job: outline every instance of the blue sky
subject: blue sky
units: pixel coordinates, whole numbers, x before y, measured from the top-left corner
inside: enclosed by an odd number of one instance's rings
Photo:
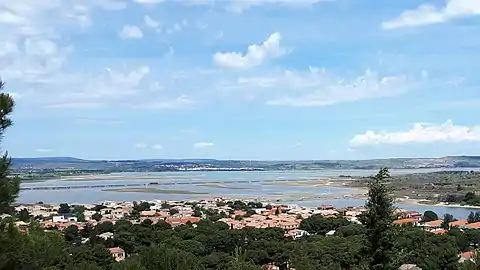
[[[94,159],[166,158],[277,159],[354,159],[479,154],[480,146],[480,77],[478,71],[480,56],[480,3],[476,0],[413,0],[391,1],[364,0],[23,0],[0,0],[0,77],[8,83],[5,90],[15,97],[17,104],[13,117],[15,124],[2,140],[2,147],[15,157],[66,156]]]

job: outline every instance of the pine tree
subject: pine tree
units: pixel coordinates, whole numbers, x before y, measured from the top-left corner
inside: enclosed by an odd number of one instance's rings
[[[8,155],[7,151],[0,159],[0,213],[7,213],[11,212],[11,205],[17,197],[19,192],[19,186],[20,182],[18,178],[15,177],[13,178],[9,176],[10,168],[11,161]],[[0,92],[0,142],[3,137],[5,133],[6,129],[12,125],[12,121],[9,117],[13,110],[15,104],[13,99],[8,93]],[[0,91],[2,91],[4,89],[5,83],[0,80]]]
[[[395,269],[394,262],[394,242],[392,228],[392,223],[395,218],[394,211],[394,199],[392,195],[392,189],[386,184],[386,179],[390,177],[388,169],[383,168],[370,180],[369,185],[368,199],[366,203],[367,211],[361,216],[360,220],[367,230],[367,234],[369,245],[366,252],[371,270],[384,270]]]

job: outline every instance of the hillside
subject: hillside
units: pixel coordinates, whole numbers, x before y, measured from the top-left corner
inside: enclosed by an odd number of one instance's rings
[[[422,168],[453,168],[480,167],[480,156],[449,156],[451,157],[429,158],[403,158],[360,160],[316,160],[294,161],[270,161],[236,160],[194,159],[183,160],[179,159],[171,160],[165,159],[108,161],[106,160],[86,160],[69,157],[51,157],[29,158],[12,158],[12,166],[14,171],[57,170],[92,170],[108,172],[151,171],[173,171],[187,169],[219,169],[270,170],[307,170],[330,169],[377,169],[384,167],[395,169]]]

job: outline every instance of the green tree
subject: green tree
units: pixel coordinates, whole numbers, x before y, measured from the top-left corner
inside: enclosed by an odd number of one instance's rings
[[[348,220],[341,218],[325,218],[320,215],[314,215],[310,217],[302,220],[299,228],[308,232],[311,234],[315,234],[324,235],[328,232],[332,230],[336,230],[341,227],[351,224]]]
[[[61,203],[59,206],[59,208],[58,213],[61,214],[66,214],[70,213],[71,210],[69,205],[65,203]]]
[[[480,211],[476,211],[475,214],[474,222],[475,220],[475,222],[479,222],[480,220]]]
[[[9,175],[11,160],[8,155],[6,151],[0,159],[0,213],[11,213],[12,211],[11,205],[15,200],[18,196],[19,191],[20,179],[17,177],[10,177]],[[13,111],[15,104],[13,98],[9,94],[2,92],[6,83],[0,80],[0,143],[8,127],[10,127],[13,123],[11,119],[10,120],[10,115]]]
[[[441,225],[442,230],[443,229],[448,230],[450,229],[450,225],[449,224],[454,221],[454,219],[452,215],[450,214],[445,214],[444,217],[443,221]]]
[[[18,214],[18,219],[22,221],[26,222],[30,220],[30,214],[26,208],[24,208],[20,210]]]
[[[254,264],[250,262],[246,259],[246,254],[241,248],[237,247],[236,249],[235,247],[235,252],[233,258],[229,261],[224,269],[227,270],[259,270],[259,267]]]
[[[383,168],[368,182],[368,198],[366,204],[367,211],[360,216],[360,220],[367,230],[367,237],[369,244],[366,254],[369,258],[370,270],[380,270],[395,269],[394,256],[395,256],[392,223],[395,218],[394,211],[395,210],[391,187],[386,183],[386,179],[390,178],[388,169]]]
[[[471,211],[468,216],[467,220],[469,223],[473,223],[476,222],[475,217],[475,213],[472,211]]]
[[[143,250],[140,254],[142,264],[146,269],[167,270],[203,270],[204,268],[199,262],[198,258],[197,258],[192,254],[181,250],[175,249],[171,249],[163,247],[156,247],[152,246]]]
[[[422,219],[423,222],[428,222],[438,220],[438,216],[434,211],[428,210],[424,212]]]
[[[97,222],[101,220],[102,219],[102,215],[100,213],[96,213],[92,215],[92,219],[96,220]]]

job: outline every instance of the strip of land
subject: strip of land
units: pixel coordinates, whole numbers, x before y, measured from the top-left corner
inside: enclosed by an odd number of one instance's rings
[[[169,194],[174,195],[205,195],[209,193],[199,192],[195,192],[187,190],[169,190],[165,189],[147,188],[120,188],[116,189],[105,189],[101,191],[122,192],[129,192],[150,193]]]

